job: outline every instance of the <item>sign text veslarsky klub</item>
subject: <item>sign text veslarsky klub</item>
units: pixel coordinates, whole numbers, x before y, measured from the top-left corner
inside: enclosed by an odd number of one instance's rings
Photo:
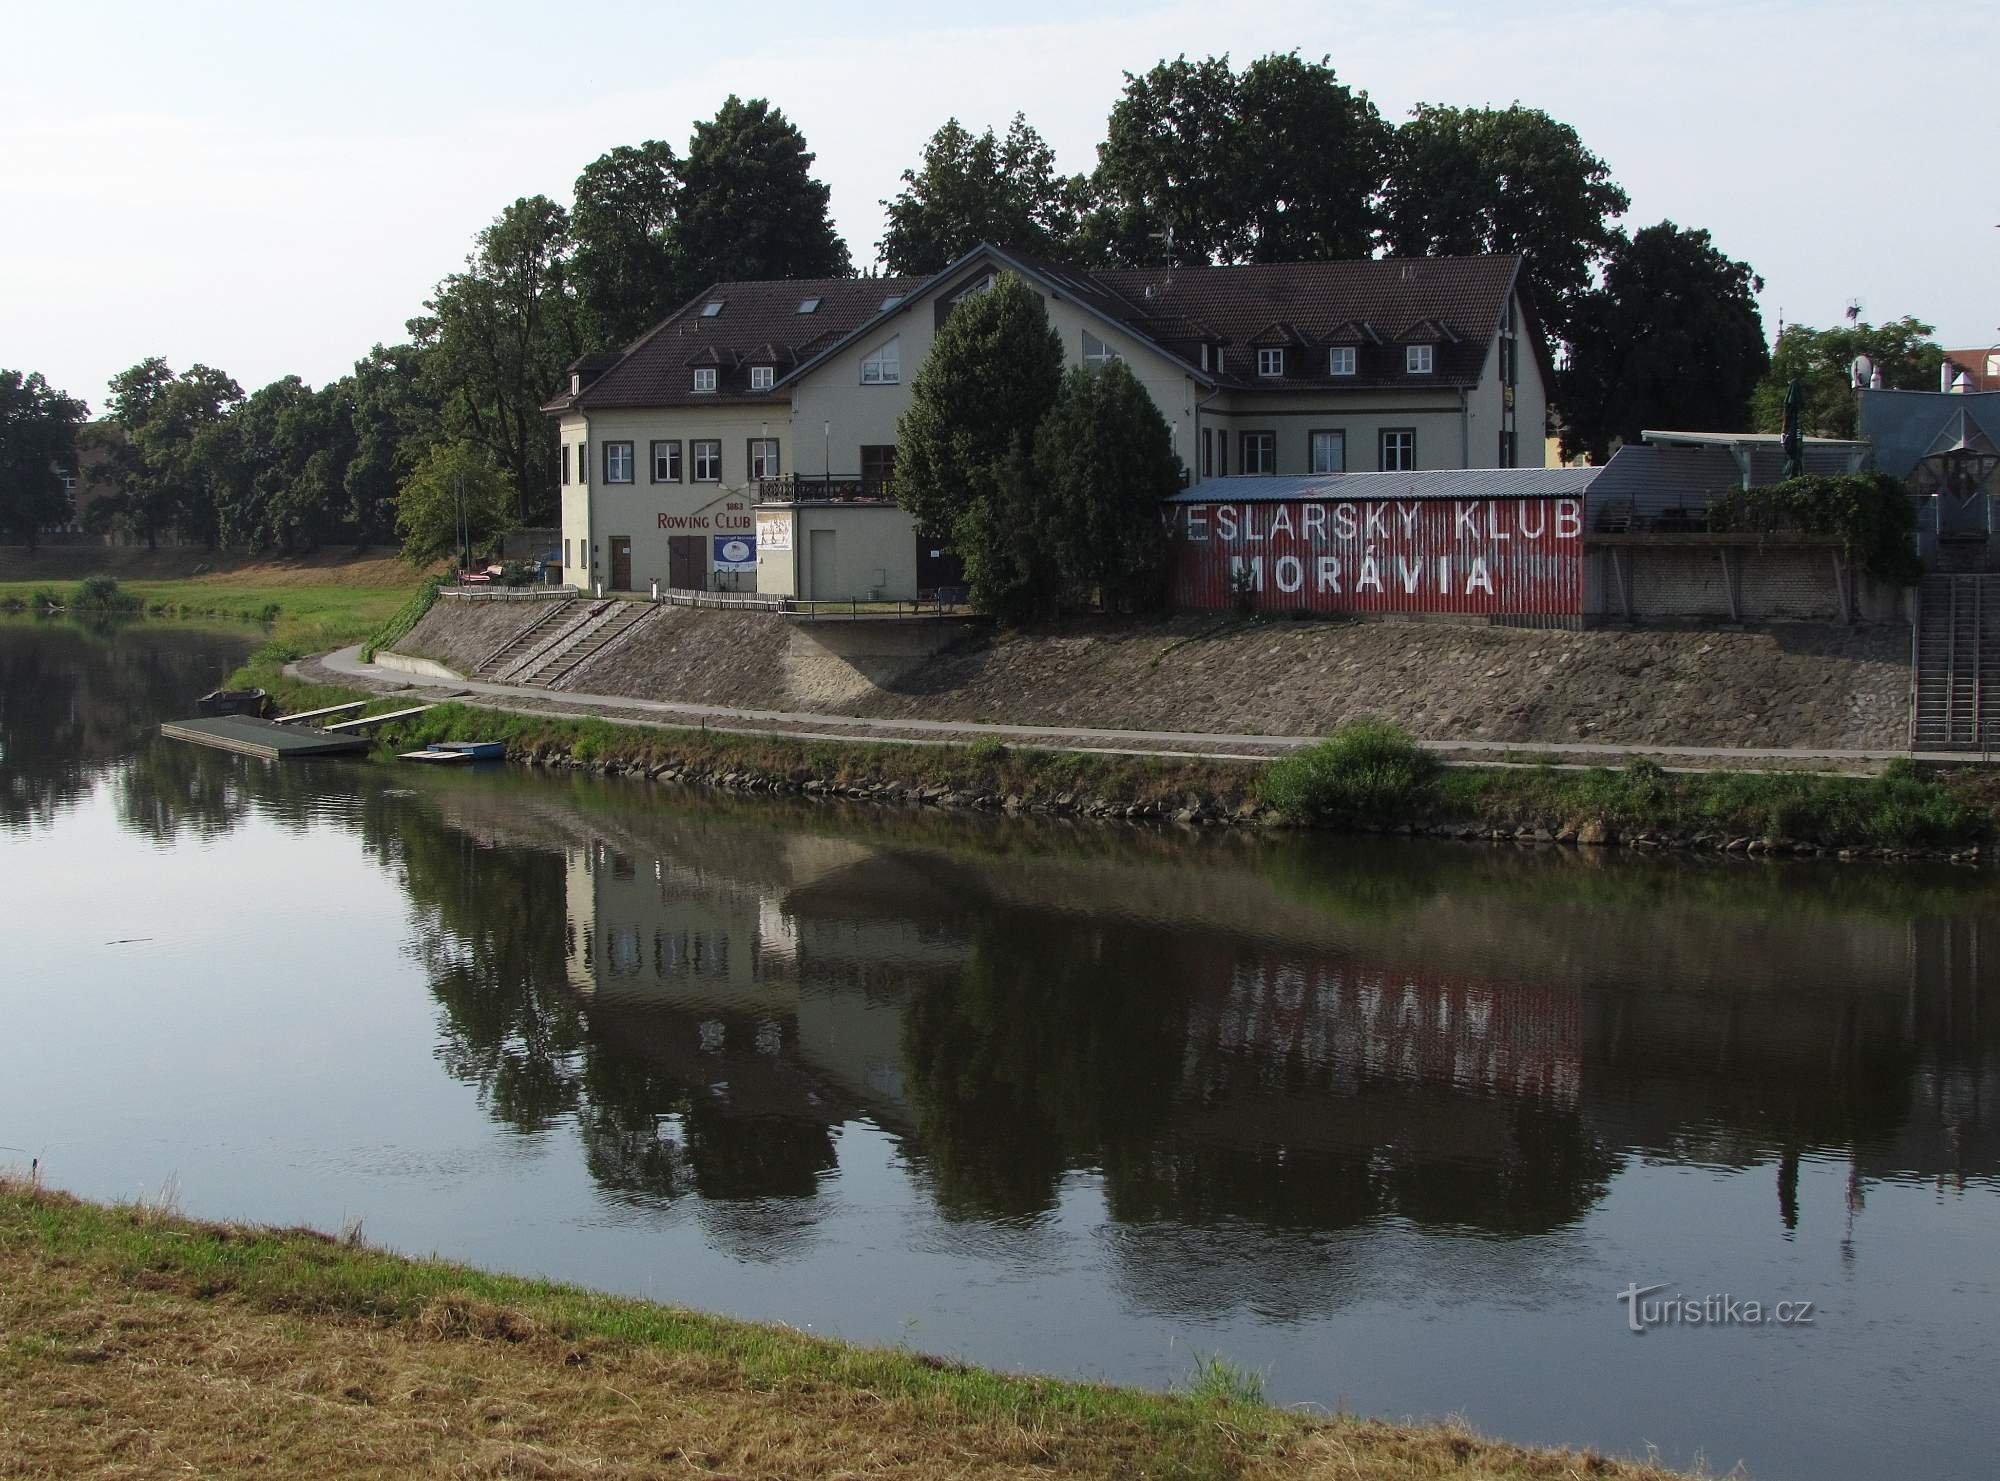
[[[1480,615],[1568,615],[1581,613],[1583,597],[1583,504],[1580,498],[1543,496],[1490,499],[1290,500],[1166,504],[1162,510],[1175,544],[1175,604],[1187,608],[1227,610],[1246,595],[1258,610],[1450,613]]]

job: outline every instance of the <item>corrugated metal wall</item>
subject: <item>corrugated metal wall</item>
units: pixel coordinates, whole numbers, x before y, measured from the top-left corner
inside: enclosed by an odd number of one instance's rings
[[[1574,615],[1583,612],[1582,501],[1576,497],[1483,500],[1259,501],[1170,505],[1176,542],[1174,597],[1179,607],[1219,610],[1247,601],[1254,610],[1483,615]]]

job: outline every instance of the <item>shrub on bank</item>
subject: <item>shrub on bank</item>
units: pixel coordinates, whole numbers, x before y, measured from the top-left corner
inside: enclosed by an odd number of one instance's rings
[[[143,603],[141,598],[122,589],[115,577],[105,574],[96,574],[85,578],[73,591],[67,605],[76,610],[107,612],[135,612],[141,610]]]
[[[1259,787],[1260,798],[1295,820],[1329,825],[1390,824],[1418,820],[1431,810],[1441,764],[1398,726],[1366,719],[1341,727],[1330,738],[1270,765]]]

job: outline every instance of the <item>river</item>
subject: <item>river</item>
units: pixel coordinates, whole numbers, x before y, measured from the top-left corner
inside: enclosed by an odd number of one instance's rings
[[[377,1244],[992,1364],[1168,1387],[1214,1354],[1263,1376],[1270,1398],[1390,1417],[1460,1415],[1486,1432],[1781,1478],[1991,1474],[2000,1234],[2000,918],[1993,884],[1962,870],[1154,830],[714,795],[639,782],[355,761],[268,765],[157,738],[257,637],[150,623],[107,629],[0,622],[1,1166],[38,1157],[50,1183],[96,1198],[172,1195],[188,1214],[362,1229]]]

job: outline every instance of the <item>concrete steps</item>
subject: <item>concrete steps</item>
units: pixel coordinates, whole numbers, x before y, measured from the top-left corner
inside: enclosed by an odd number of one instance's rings
[[[1912,725],[1912,747],[1921,750],[2000,750],[2000,573],[1951,573],[1925,576],[1921,585]]]
[[[597,655],[606,646],[653,610],[644,603],[616,600],[593,603],[581,620],[572,624],[507,681],[550,688],[560,679]]]
[[[620,603],[624,610],[618,620],[593,630],[567,656],[567,660],[560,670],[542,682],[552,689],[568,689],[588,665],[635,640],[664,609],[658,606]]]
[[[562,633],[576,616],[579,604],[574,601],[549,602],[546,610],[539,614],[534,622],[481,659],[473,668],[471,677],[505,682],[523,664]]]

